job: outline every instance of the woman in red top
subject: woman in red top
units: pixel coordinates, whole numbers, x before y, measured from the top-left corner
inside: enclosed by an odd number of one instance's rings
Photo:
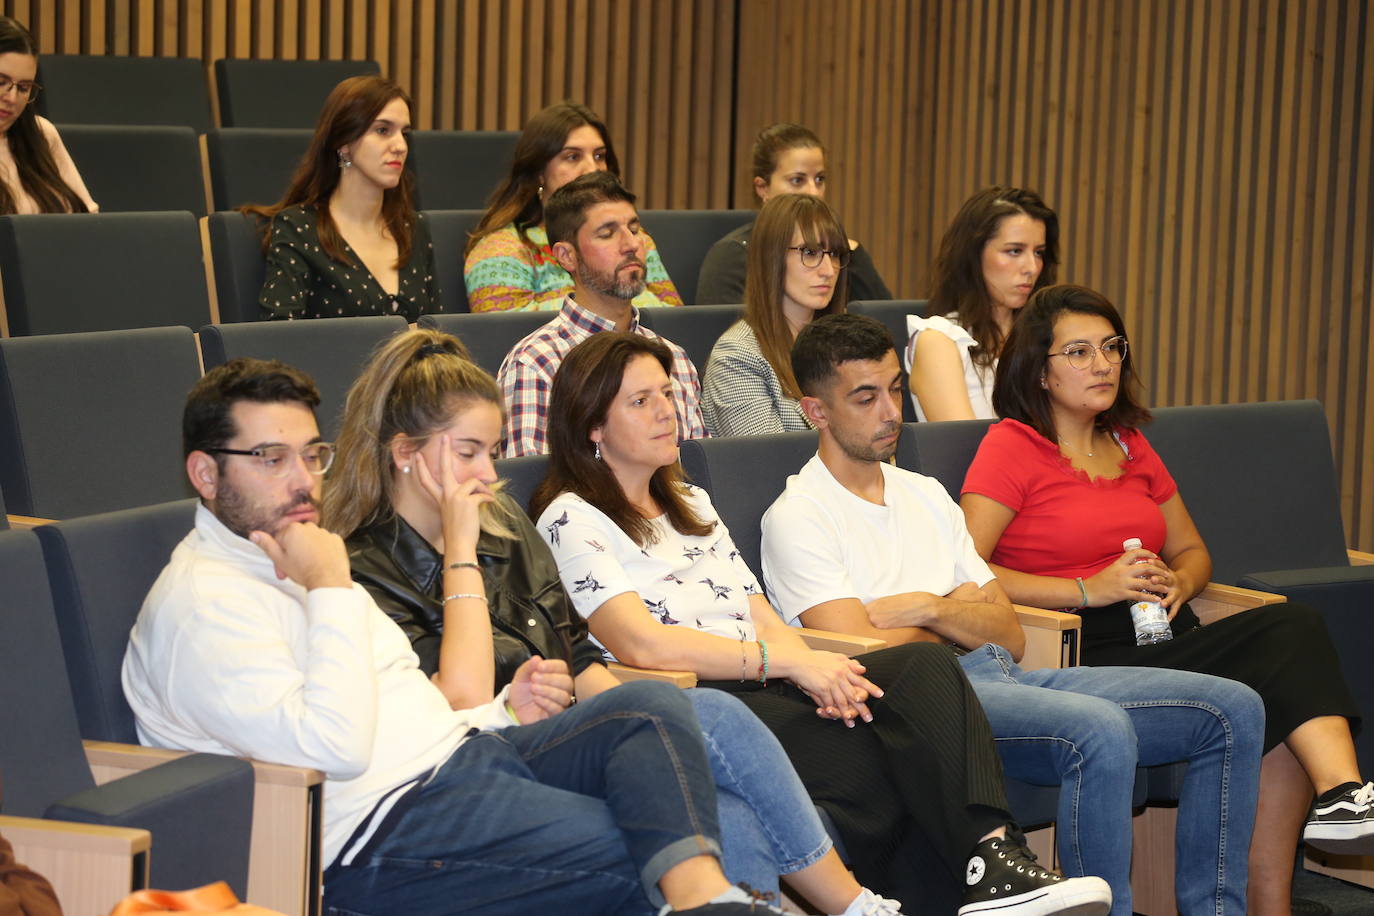
[[[1211,576],[1211,558],[1171,476],[1138,427],[1151,418],[1139,403],[1125,328],[1115,308],[1097,292],[1067,285],[1041,289],[1030,299],[1006,340],[997,371],[993,405],[1002,420],[989,428],[964,482],[962,504],[975,544],[1015,603],[1082,611],[1085,658],[1096,664],[1170,667],[1233,678],[1255,689],[1265,701],[1267,724],[1257,824],[1250,852],[1249,906],[1251,914],[1287,914],[1290,910],[1292,860],[1300,829],[1309,842],[1345,852],[1374,852],[1374,784],[1363,785],[1350,732],[1359,715],[1320,615],[1303,605],[1283,604],[1257,609],[1202,627],[1186,602],[1200,592]],[[1137,647],[1128,605],[1139,598],[1157,598],[1170,614],[1173,640]],[[1139,537],[1143,548],[1122,551],[1123,540]],[[1309,815],[1313,789],[1320,796]]]

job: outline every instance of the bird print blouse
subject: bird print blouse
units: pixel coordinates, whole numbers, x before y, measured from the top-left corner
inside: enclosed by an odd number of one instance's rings
[[[607,599],[626,592],[638,593],[648,612],[664,625],[690,627],[732,639],[756,640],[754,625],[749,615],[749,597],[761,593],[758,581],[746,565],[703,489],[686,485],[688,501],[699,517],[716,523],[709,536],[680,535],[663,515],[651,521],[658,539],[642,548],[600,511],[572,493],[561,494],[542,513],[536,525],[553,552],[565,588],[579,613],[589,618]],[[606,658],[613,658],[602,646]]]

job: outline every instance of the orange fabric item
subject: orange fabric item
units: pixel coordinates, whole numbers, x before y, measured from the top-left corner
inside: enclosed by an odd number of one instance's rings
[[[250,904],[240,903],[236,896],[224,881],[184,891],[141,890],[130,895],[119,903],[111,912],[110,916],[160,916],[164,914],[191,912],[200,913],[232,914],[236,916],[283,916],[279,912]]]

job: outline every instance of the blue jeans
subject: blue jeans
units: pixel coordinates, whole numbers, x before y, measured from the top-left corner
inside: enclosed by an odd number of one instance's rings
[[[685,691],[693,705],[705,737],[708,758],[716,784],[724,871],[731,882],[744,884],[761,891],[777,892],[779,874],[789,874],[814,863],[834,845],[825,831],[814,806],[780,743],[756,715],[734,696],[715,689],[695,688]]]
[[[474,735],[395,805],[372,838],[362,845],[362,827],[325,875],[325,910],[331,914],[544,912],[650,914],[664,901],[656,884],[666,871],[696,854],[720,855],[715,794],[699,726],[684,692],[666,684],[639,682],[607,691],[543,722]]]
[[[1249,841],[1254,822],[1264,724],[1263,706],[1256,693],[1238,682],[1189,672],[1137,667],[1080,667],[1023,672],[1000,646],[985,645],[962,657],[961,662],[987,715],[1007,774],[1033,784],[1061,786],[1056,828],[1060,863],[1067,875],[1098,875],[1110,883],[1114,914],[1132,914],[1129,874],[1131,846],[1131,801],[1136,766],[1188,761],[1176,828],[1176,899],[1183,916],[1245,913]]]

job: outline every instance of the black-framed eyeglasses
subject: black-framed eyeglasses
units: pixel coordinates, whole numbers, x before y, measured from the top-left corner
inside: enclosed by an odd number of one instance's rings
[[[0,73],[0,96],[4,95],[13,86],[16,91],[17,98],[31,102],[37,98],[42,88],[40,84],[32,81],[16,81]]]
[[[298,453],[288,445],[271,445],[248,450],[224,448],[210,448],[205,450],[211,453],[253,457],[257,459],[255,463],[262,472],[273,477],[284,477],[291,471],[293,458],[298,455],[309,473],[318,476],[328,472],[336,453],[335,443],[317,442],[306,446]]]
[[[789,246],[788,250],[799,251],[802,266],[810,269],[818,267],[823,256],[829,256],[838,269],[844,269],[850,261],[851,252],[847,247],[840,250],[819,249],[808,246]]]
[[[1086,342],[1079,342],[1067,345],[1062,351],[1049,353],[1048,357],[1064,356],[1072,369],[1083,370],[1088,368],[1093,364],[1096,352],[1100,352],[1107,362],[1113,364],[1122,363],[1128,351],[1129,343],[1124,336],[1116,336],[1105,341],[1098,347]]]

